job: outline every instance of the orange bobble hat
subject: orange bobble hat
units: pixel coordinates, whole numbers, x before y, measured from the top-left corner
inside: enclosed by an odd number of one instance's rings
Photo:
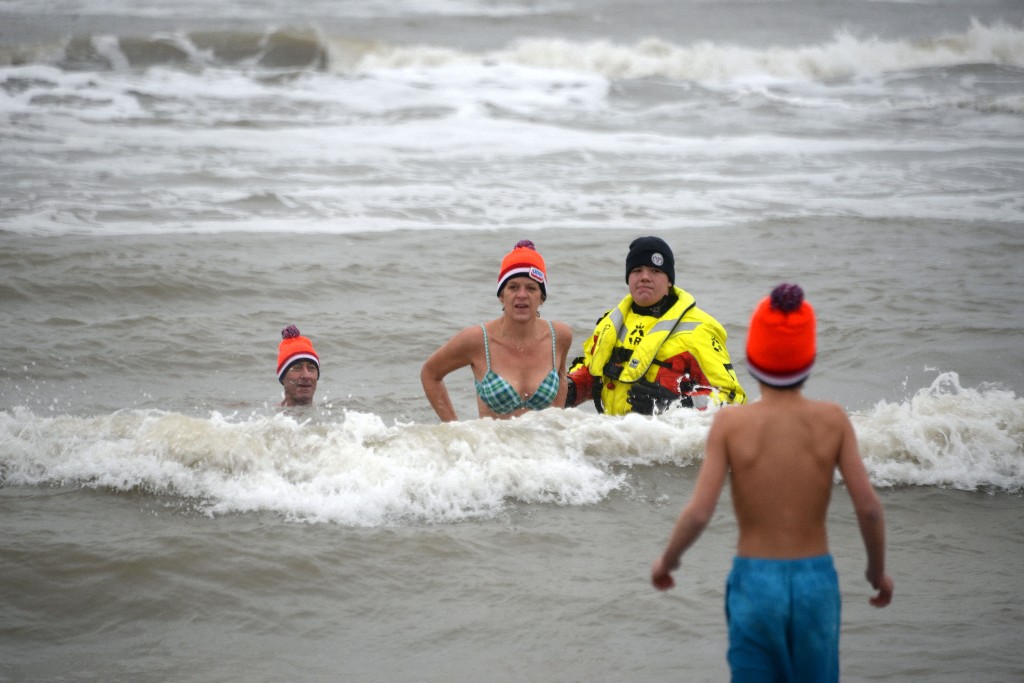
[[[758,380],[767,385],[779,388],[791,387],[805,380],[810,374],[816,355],[816,322],[813,307],[804,300],[804,293],[800,285],[784,283],[779,285],[759,303],[751,318],[746,350],[748,370]]]
[[[546,287],[547,283],[546,268],[543,258],[536,250],[534,243],[528,239],[517,242],[512,251],[505,255],[502,261],[497,284],[497,294],[500,296],[503,289],[509,279],[519,276],[526,276],[539,283],[542,294],[542,300],[546,300],[547,292]]]
[[[291,324],[281,331],[282,340],[279,346],[277,373],[279,381],[283,383],[283,378],[289,367],[294,363],[301,360],[311,360],[316,364],[318,373],[320,368],[319,358],[310,340],[300,334],[299,328]]]

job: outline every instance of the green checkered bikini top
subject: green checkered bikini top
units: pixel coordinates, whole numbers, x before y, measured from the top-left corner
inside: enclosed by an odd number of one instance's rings
[[[558,394],[560,381],[556,364],[556,336],[552,323],[548,321],[552,342],[552,370],[542,381],[536,391],[524,401],[517,391],[502,377],[491,370],[488,339],[486,329],[482,323],[485,351],[487,362],[487,371],[482,380],[475,382],[476,391],[481,400],[497,414],[504,415],[521,408],[532,410],[540,410],[550,406]]]

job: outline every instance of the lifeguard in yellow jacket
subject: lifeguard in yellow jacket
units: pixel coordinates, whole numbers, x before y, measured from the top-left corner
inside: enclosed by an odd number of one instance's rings
[[[726,347],[726,331],[719,322],[698,307],[690,294],[675,286],[674,256],[668,245],[658,237],[640,237],[632,242],[626,260],[626,279],[630,294],[599,320],[592,335],[583,342],[584,355],[574,360],[570,368],[566,407],[575,406],[592,399],[598,411],[615,416],[633,412],[645,414],[660,412],[674,405],[703,408],[709,403],[745,403],[746,395],[737,378]]]

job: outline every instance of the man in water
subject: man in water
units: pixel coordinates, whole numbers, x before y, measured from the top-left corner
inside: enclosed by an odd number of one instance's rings
[[[652,584],[661,591],[674,587],[671,572],[679,566],[681,556],[709,523],[727,474],[739,531],[737,553],[726,587],[726,613],[729,635],[728,660],[734,680],[839,681],[840,596],[836,572],[828,547],[826,521],[835,470],[838,466],[856,513],[867,556],[866,579],[878,593],[869,602],[880,608],[890,604],[894,583],[885,570],[885,532],[882,506],[869,480],[850,421],[840,405],[804,398],[800,390],[813,365],[816,351],[814,312],[799,286],[783,284],[761,302],[751,320],[747,348],[748,367],[761,386],[761,399],[751,404],[717,412],[707,438],[704,460],[690,501],[679,516],[664,553],[652,565]]]
[[[625,275],[630,294],[599,320],[592,336],[584,341],[584,355],[574,360],[569,371],[566,407],[572,407],[592,398],[598,411],[615,416],[633,412],[651,415],[675,405],[702,407],[710,400],[720,403],[744,403],[747,397],[736,376],[726,347],[726,331],[717,320],[697,307],[694,297],[675,285],[674,255],[666,242],[650,235],[632,241],[626,258]]]
[[[310,340],[300,335],[298,328],[293,325],[289,325],[281,331],[282,339],[279,348],[277,370],[278,378],[284,389],[284,398],[280,406],[290,407],[311,405],[315,394],[320,373],[318,356]]]

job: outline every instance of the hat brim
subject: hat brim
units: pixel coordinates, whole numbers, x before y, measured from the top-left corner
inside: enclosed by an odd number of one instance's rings
[[[288,358],[282,365],[278,372],[279,381],[282,381],[284,376],[292,365],[298,361],[307,360],[313,361],[316,364],[319,375],[320,366],[318,357],[314,355],[306,353],[299,353]]]
[[[748,359],[747,368],[749,373],[756,379],[764,384],[778,388],[785,388],[790,387],[805,381],[810,374],[813,367],[813,361],[806,367],[796,372],[784,373],[769,372],[759,368]]]

